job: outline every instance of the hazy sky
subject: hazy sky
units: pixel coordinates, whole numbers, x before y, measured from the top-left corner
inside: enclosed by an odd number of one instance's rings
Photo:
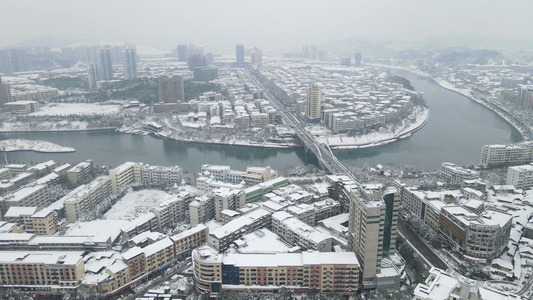
[[[502,37],[518,39],[533,39],[533,1],[503,0],[338,0],[321,1],[311,0],[227,0],[148,1],[134,0],[121,1],[109,0],[89,0],[85,1],[67,0],[56,1],[52,0],[0,0],[0,48],[33,38],[48,37],[67,39],[82,39],[106,41],[121,41],[150,46],[165,50],[173,48],[179,43],[193,43],[210,47],[233,47],[238,43],[265,48],[280,47],[296,47],[305,44],[317,44],[354,37],[368,37],[407,40],[438,36],[460,35],[465,36]]]

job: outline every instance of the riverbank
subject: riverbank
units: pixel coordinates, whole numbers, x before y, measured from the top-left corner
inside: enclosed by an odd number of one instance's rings
[[[452,83],[442,78],[437,78],[429,77],[436,83],[443,88],[448,90],[459,94],[464,96],[477,103],[489,109],[495,113],[507,122],[514,128],[515,128],[520,135],[522,140],[524,140],[526,135],[521,127],[514,121],[510,119],[510,118],[500,111],[501,110],[510,115],[512,115],[502,108],[492,103],[489,103],[484,100],[473,98],[471,89],[466,89],[458,88]],[[493,108],[494,105],[497,109]]]
[[[41,140],[14,139],[9,139],[0,141],[0,149],[6,152],[23,151],[33,151],[39,153],[64,153],[75,152],[75,149],[70,147],[63,147],[59,145],[49,142]]]
[[[442,78],[434,77],[429,74],[416,69],[398,66],[393,66],[377,64],[373,64],[374,66],[384,68],[394,69],[399,70],[406,71],[419,76],[430,79],[443,88],[450,91],[461,95],[466,97],[475,102],[487,108],[496,114],[504,120],[516,130],[520,135],[522,140],[524,140],[526,136],[523,130],[518,123],[504,114],[512,115],[504,109],[492,103],[489,103],[484,100],[473,98],[471,89],[464,89],[458,88],[452,83]]]
[[[118,128],[114,127],[108,127],[104,128],[99,128],[79,129],[75,129],[55,130],[16,130],[6,131],[0,130],[0,133],[22,133],[20,132],[29,133],[36,133],[55,132],[59,132],[57,133],[66,132],[88,132],[109,131],[114,131]]]
[[[352,137],[348,136],[341,136],[319,137],[317,139],[320,143],[324,143],[334,150],[349,149],[358,149],[376,147],[392,143],[398,140],[410,137],[415,132],[423,128],[429,119],[430,113],[429,108],[417,107],[409,119],[403,120],[399,127],[395,129],[384,129],[366,134]]]
[[[164,138],[175,141],[190,143],[203,144],[224,145],[231,146],[254,147],[268,148],[279,149],[287,149],[298,148],[302,146],[294,144],[285,144],[267,143],[265,142],[263,143],[251,141],[234,140],[228,141],[218,141],[210,140],[200,141],[182,138],[177,137],[173,137],[172,134],[162,132],[160,133],[153,133],[154,136]]]

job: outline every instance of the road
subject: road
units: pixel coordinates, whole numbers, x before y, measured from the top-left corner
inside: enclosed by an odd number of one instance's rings
[[[336,157],[333,154],[329,146],[318,143],[314,137],[305,130],[305,123],[292,112],[287,110],[285,106],[276,99],[247,69],[243,69],[244,73],[257,88],[263,91],[264,96],[280,114],[284,123],[292,128],[300,139],[306,146],[310,150],[316,155],[319,160],[332,174],[339,175],[344,174],[350,176],[355,182],[356,180],[346,167],[338,161]]]
[[[426,245],[407,223],[399,217],[397,227],[399,232],[408,242],[411,246],[415,248],[418,253],[423,256],[426,261],[432,266],[443,270],[447,270],[448,266],[431,248]]]

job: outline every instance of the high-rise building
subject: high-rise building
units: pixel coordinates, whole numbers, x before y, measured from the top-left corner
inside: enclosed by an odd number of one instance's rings
[[[321,91],[319,87],[315,84],[310,84],[307,90],[307,97],[306,116],[308,120],[314,121],[318,119],[319,120],[320,119],[321,111]]]
[[[9,58],[9,54],[7,50],[0,50],[0,73],[7,74],[12,74],[13,72],[10,59]]]
[[[354,66],[356,67],[360,67],[362,64],[362,54],[360,53],[355,53],[354,58]]]
[[[124,68],[124,76],[126,80],[130,80],[138,78],[137,77],[136,51],[134,47],[126,47],[124,50],[123,62]]]
[[[178,59],[179,62],[187,62],[188,55],[187,46],[188,45],[178,45],[177,49]]]
[[[13,72],[23,72],[28,70],[26,55],[26,50],[22,49],[10,49],[8,50],[9,54],[9,58],[11,62]]]
[[[354,188],[345,187],[350,198],[350,211],[348,235],[348,248],[356,254],[361,264],[362,274],[362,283],[364,289],[373,289],[377,287],[378,283],[378,279],[376,275],[380,274],[382,258],[387,257],[396,238],[397,232],[397,227],[398,207],[400,198],[400,194],[396,188],[388,188],[383,193],[381,185],[371,185]]]
[[[196,68],[202,67],[206,67],[207,65],[207,60],[205,56],[198,52],[195,52],[187,57],[187,65],[188,63],[189,70],[193,70]]]
[[[319,60],[322,61],[326,61],[328,58],[327,51],[323,50],[321,51],[319,51],[318,56]]]
[[[240,66],[244,65],[244,46],[241,44],[240,44],[236,46],[236,63],[239,67]]]
[[[311,46],[310,59],[316,60],[318,57],[318,55],[317,46]]]
[[[28,70],[28,66],[26,56],[26,50],[22,49],[13,48],[5,50],[0,50],[0,73],[8,74],[12,74],[14,72],[23,72]]]
[[[342,58],[340,64],[342,66],[350,67],[351,65],[351,60],[348,56],[347,58]]]
[[[303,46],[302,49],[302,58],[308,58],[310,57],[309,46]]]
[[[123,53],[124,47],[122,46],[113,46],[111,49],[112,61],[116,63],[120,63],[123,62]]]
[[[108,81],[113,80],[112,58],[111,53],[111,49],[104,47],[99,50],[99,63],[98,61],[99,79],[101,80]]]
[[[159,101],[165,103],[177,103],[185,101],[184,92],[184,87],[183,78],[180,76],[174,75],[176,76],[170,77],[165,76],[158,79],[159,93]]]
[[[213,65],[214,63],[214,55],[211,53],[207,53],[206,52],[205,57],[207,61],[207,65]]]
[[[262,64],[262,50],[256,47],[252,50],[251,57],[251,64],[258,65]]]
[[[98,68],[96,64],[89,64],[88,69],[88,78],[89,88],[92,89],[97,88],[98,76],[99,78],[98,72]]]
[[[0,106],[3,106],[5,103],[10,102],[11,102],[11,97],[10,88],[9,84],[5,83],[2,82],[1,75],[0,77]]]

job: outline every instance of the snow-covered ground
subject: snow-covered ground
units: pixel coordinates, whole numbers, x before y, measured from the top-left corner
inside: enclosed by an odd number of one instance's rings
[[[378,131],[371,132],[367,134],[350,137],[346,135],[341,135],[318,137],[316,138],[318,142],[327,144],[334,149],[347,149],[371,147],[378,146],[392,142],[398,139],[409,137],[413,132],[425,125],[429,117],[429,109],[422,107],[417,107],[411,115],[402,121],[402,123],[394,128],[382,128]]]
[[[114,104],[86,103],[52,103],[40,107],[39,111],[28,114],[31,116],[56,116],[79,115],[106,115],[115,114],[121,111],[123,106]]]
[[[103,217],[103,219],[126,220],[134,220],[135,218],[148,212],[160,203],[165,201],[166,198],[169,194],[163,191],[157,190],[143,190],[139,191],[128,192],[124,197],[115,203],[111,208]]]
[[[57,153],[62,152],[74,152],[76,149],[69,147],[63,147],[59,145],[50,142],[39,140],[14,139],[13,139],[9,139],[0,141],[0,148],[4,149],[8,152],[13,151],[18,151],[29,150],[37,152]]]
[[[34,122],[2,122],[0,126],[0,132],[10,132],[33,131],[67,131],[84,130],[88,130],[88,122],[82,121],[68,121],[63,121],[57,122],[47,121],[39,122],[38,124]]]

